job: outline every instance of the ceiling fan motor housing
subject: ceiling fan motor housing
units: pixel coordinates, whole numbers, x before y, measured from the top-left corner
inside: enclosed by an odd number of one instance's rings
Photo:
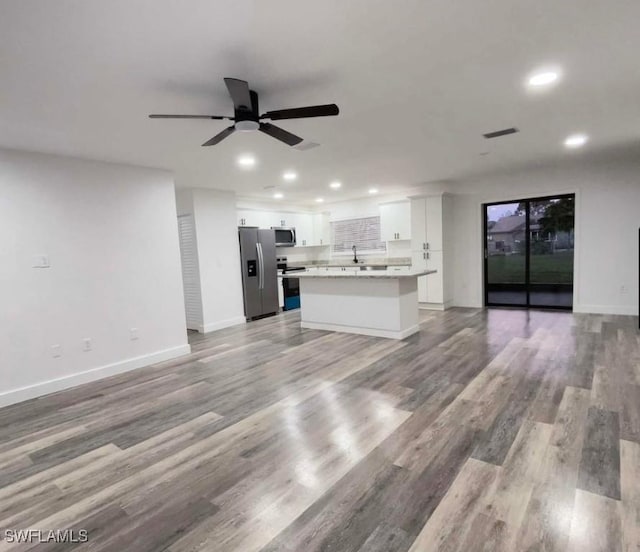
[[[259,129],[259,113],[258,96],[256,92],[250,89],[251,106],[240,106],[235,109],[235,128],[239,131],[254,131]]]

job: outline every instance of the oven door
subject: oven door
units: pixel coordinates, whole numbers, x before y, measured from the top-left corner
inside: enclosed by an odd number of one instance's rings
[[[283,278],[284,306],[284,310],[290,310],[300,308],[300,299],[299,278]]]

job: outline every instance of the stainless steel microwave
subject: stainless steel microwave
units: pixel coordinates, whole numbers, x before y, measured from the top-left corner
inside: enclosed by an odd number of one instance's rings
[[[275,238],[276,246],[296,246],[296,232],[295,227],[271,227],[275,232]]]

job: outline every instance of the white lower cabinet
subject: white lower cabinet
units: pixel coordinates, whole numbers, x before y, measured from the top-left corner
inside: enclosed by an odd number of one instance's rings
[[[280,309],[284,309],[284,295],[283,282],[283,278],[279,275],[277,279],[279,305]]]
[[[436,274],[431,275],[426,277],[427,288],[426,291],[426,303],[435,304],[439,305],[444,304],[444,286],[443,263],[443,251],[430,251],[426,252],[428,259],[427,257],[426,265],[428,270],[437,270]]]
[[[412,253],[412,269],[419,269],[436,270],[436,273],[424,276],[418,278],[418,299],[420,303],[432,305],[437,308],[444,303],[444,291],[442,267],[443,263],[443,251],[417,251]]]

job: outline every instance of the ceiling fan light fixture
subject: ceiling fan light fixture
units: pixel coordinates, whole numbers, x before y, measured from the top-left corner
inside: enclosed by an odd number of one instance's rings
[[[256,162],[256,158],[250,155],[243,155],[239,157],[238,156],[237,163],[238,165],[243,168],[251,168],[255,166]]]
[[[254,131],[258,130],[260,126],[258,122],[250,120],[245,120],[241,121],[237,121],[234,126],[237,131],[245,132]]]

